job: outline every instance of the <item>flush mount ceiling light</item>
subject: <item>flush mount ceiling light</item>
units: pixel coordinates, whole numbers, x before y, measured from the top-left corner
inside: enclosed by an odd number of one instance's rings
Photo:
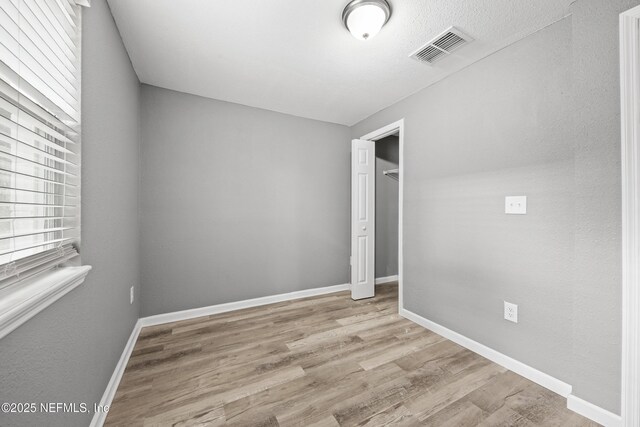
[[[342,17],[344,24],[354,37],[360,40],[367,40],[372,38],[377,34],[390,18],[391,10],[389,3],[385,0],[352,0],[345,8],[343,12]]]

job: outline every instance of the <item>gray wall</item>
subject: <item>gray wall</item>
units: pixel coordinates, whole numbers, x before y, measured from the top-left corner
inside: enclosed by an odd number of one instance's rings
[[[572,5],[574,15],[536,33],[353,126],[352,136],[358,136],[405,117],[404,287],[406,308],[573,385],[573,394],[619,414],[620,395],[620,199],[618,45],[618,13],[639,3],[635,0],[580,0]],[[504,196],[528,195],[528,215],[504,215]],[[514,325],[502,319],[502,300],[519,304],[520,323]]]
[[[318,287],[347,283],[349,268],[349,194],[350,136],[348,127],[325,123],[143,85],[141,101],[142,121],[141,203],[142,231],[141,249],[142,315],[150,315]]]
[[[129,305],[129,286],[138,284],[138,171],[139,83],[133,71],[105,1],[93,0],[91,8],[84,10],[82,97],[83,143],[82,210],[82,263],[94,266],[83,284],[0,341],[0,402],[85,402],[91,405],[100,399],[138,317],[138,304]],[[47,414],[11,416],[0,414],[0,426],[87,426],[93,414]]]
[[[399,182],[382,174],[386,170],[398,168],[399,158],[398,136],[390,136],[376,142],[376,227],[375,234],[376,240],[375,265],[376,277],[386,277],[398,274],[398,234]]]
[[[573,321],[574,394],[618,413],[620,413],[621,343],[621,199],[619,65],[619,13],[640,4],[640,0],[581,0],[573,4],[573,97],[575,120],[575,178],[576,182],[575,205],[575,253],[573,299]]]

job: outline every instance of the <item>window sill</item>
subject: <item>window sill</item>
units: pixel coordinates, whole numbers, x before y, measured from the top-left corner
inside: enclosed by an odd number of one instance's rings
[[[56,269],[4,289],[0,290],[0,338],[4,337],[63,296],[84,282],[85,278],[92,266],[81,266],[79,267],[65,267]]]

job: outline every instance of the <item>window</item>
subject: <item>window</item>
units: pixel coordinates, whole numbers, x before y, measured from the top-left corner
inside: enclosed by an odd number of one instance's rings
[[[72,0],[1,0],[0,5],[0,289],[50,269],[78,255],[76,248],[80,230],[80,81],[81,7]]]

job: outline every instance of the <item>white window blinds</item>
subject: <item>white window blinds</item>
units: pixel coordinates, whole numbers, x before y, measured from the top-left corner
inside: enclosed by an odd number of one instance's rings
[[[81,9],[74,0],[0,0],[0,287],[57,265],[77,255],[74,245],[79,239],[80,153],[80,75]]]

